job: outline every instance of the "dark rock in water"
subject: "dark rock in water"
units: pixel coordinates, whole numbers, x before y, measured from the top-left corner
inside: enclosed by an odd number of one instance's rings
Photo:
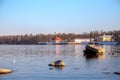
[[[114,72],[114,74],[120,75],[120,72]]]
[[[57,67],[61,66],[65,66],[65,65],[64,61],[60,60],[53,62],[48,65],[49,66],[57,66],[55,67],[59,66]]]
[[[103,53],[105,50],[97,46],[93,45],[88,45],[84,48],[86,49],[82,52],[84,52],[84,56],[87,58],[99,57],[97,56],[102,55],[103,55]]]
[[[84,50],[84,56],[87,58],[94,58],[99,56],[99,54],[97,54],[97,53]]]

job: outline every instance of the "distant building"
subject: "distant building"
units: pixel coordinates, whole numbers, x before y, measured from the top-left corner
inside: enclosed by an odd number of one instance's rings
[[[74,39],[74,42],[77,43],[89,42],[90,42],[90,39],[88,38],[78,38]]]
[[[62,38],[58,37],[56,37],[52,39],[52,42],[59,43],[57,42],[62,42],[63,41]]]
[[[112,35],[107,35],[103,34],[105,35],[97,37],[96,36],[95,41],[100,42],[106,42],[115,41],[114,36]]]

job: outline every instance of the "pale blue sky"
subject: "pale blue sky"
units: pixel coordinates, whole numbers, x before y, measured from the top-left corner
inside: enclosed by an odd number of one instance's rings
[[[34,33],[32,34],[43,33],[55,33],[53,32],[62,33],[76,33],[89,32],[95,30],[101,30],[105,31],[112,30],[120,30],[120,1],[118,0],[0,0],[0,35],[6,35],[27,34]]]

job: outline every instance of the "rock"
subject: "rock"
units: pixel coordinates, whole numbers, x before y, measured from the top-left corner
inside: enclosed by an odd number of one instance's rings
[[[0,74],[5,74],[13,72],[12,71],[12,70],[1,68],[0,69]]]
[[[84,52],[84,56],[87,58],[91,58],[98,57],[100,55],[104,55],[102,54],[106,51],[105,50],[97,46],[93,45],[88,45],[84,48],[86,49],[82,52]]]
[[[53,62],[48,65],[50,66],[55,66],[55,62]]]
[[[60,60],[53,62],[48,65],[51,66],[57,66],[55,67],[60,66],[65,66],[65,65],[64,61]]]
[[[114,72],[114,74],[120,75],[120,72]]]

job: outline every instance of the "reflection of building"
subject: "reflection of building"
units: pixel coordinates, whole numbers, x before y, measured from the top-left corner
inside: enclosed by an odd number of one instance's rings
[[[102,42],[107,42],[114,41],[114,36],[112,35],[107,35],[103,34],[105,35],[97,37],[96,36],[95,41]]]
[[[61,53],[61,46],[60,45],[57,45],[55,46],[56,50],[56,55]]]

